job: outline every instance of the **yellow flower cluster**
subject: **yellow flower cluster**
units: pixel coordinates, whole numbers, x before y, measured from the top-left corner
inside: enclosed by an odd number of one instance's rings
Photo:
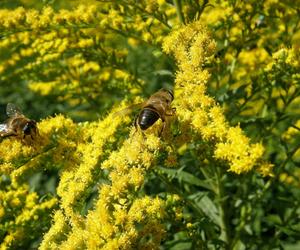
[[[215,154],[216,158],[229,161],[230,166],[230,170],[235,172],[239,174],[251,170],[258,160],[262,157],[264,150],[263,146],[259,143],[251,145],[249,139],[243,134],[242,130],[238,127],[228,127],[228,131],[226,133],[226,137],[225,142],[220,142],[216,144]]]
[[[4,174],[10,175],[13,185],[18,185],[17,183],[22,182],[28,175],[32,174],[33,169],[37,171],[44,168],[43,164],[47,164],[48,158],[52,156],[53,162],[57,161],[57,164],[64,164],[60,159],[65,159],[65,164],[71,164],[69,157],[75,149],[76,145],[74,142],[75,138],[79,140],[78,132],[74,123],[70,120],[59,114],[58,116],[41,121],[38,125],[39,134],[35,139],[32,145],[27,145],[17,138],[12,137],[2,141],[0,145],[1,173]],[[52,166],[58,168],[60,165]],[[13,150],[8,150],[9,148]]]
[[[58,247],[57,243],[61,241],[66,240],[66,234],[69,230],[69,225],[67,219],[61,210],[56,210],[56,211],[53,217],[53,222],[50,229],[49,230],[44,236],[44,240],[42,242],[40,246],[40,249],[58,249]]]
[[[81,222],[77,220],[80,214],[73,210],[80,199],[84,198],[84,193],[95,180],[94,175],[97,171],[98,163],[101,157],[104,152],[104,148],[108,142],[113,143],[113,135],[118,127],[121,123],[121,119],[115,119],[112,123],[112,114],[103,120],[97,123],[92,123],[83,127],[84,135],[83,141],[77,141],[76,150],[74,153],[76,159],[78,159],[78,163],[73,164],[62,172],[61,176],[61,180],[57,190],[58,195],[62,198],[61,206],[64,210],[66,216],[68,216],[72,224],[76,225]]]
[[[66,248],[78,248],[85,247],[89,249],[95,249],[99,248],[108,249],[119,248],[128,249],[134,246],[151,249],[159,244],[163,236],[164,229],[160,222],[163,217],[163,201],[157,198],[143,197],[137,197],[136,193],[140,188],[144,181],[145,170],[151,167],[153,161],[157,151],[160,147],[160,141],[158,137],[150,134],[146,138],[140,133],[132,129],[132,136],[124,142],[122,147],[117,151],[112,151],[107,160],[101,162],[107,142],[113,142],[113,135],[122,121],[120,118],[114,118],[110,115],[99,123],[92,123],[84,127],[85,139],[77,147],[75,154],[81,155],[80,163],[64,170],[61,175],[61,179],[58,189],[58,194],[61,198],[61,206],[63,213],[56,211],[54,225],[45,236],[41,249]],[[100,185],[99,190],[99,196],[94,209],[90,211],[85,218],[78,212],[78,206],[89,188],[95,181],[95,175],[100,170],[109,172],[109,183]],[[67,239],[62,241],[67,230]],[[69,226],[66,225],[66,220],[70,222]],[[151,240],[148,239],[151,234]]]
[[[32,172],[39,172],[44,169],[60,169],[60,180],[57,190],[59,207],[54,216],[54,223],[44,238],[41,249],[65,248],[82,248],[95,249],[101,247],[109,249],[113,247],[122,246],[126,249],[135,246],[152,249],[159,245],[164,235],[164,228],[161,222],[164,215],[164,202],[157,197],[152,198],[146,195],[142,196],[138,195],[138,190],[143,186],[145,173],[153,164],[161,147],[161,141],[157,135],[161,124],[154,126],[147,131],[147,136],[132,128],[131,135],[116,152],[112,149],[117,140],[114,136],[121,125],[128,122],[127,117],[115,116],[113,112],[102,120],[96,122],[75,124],[72,120],[61,115],[45,119],[38,123],[39,134],[30,145],[25,145],[17,138],[6,138],[0,144],[1,171],[11,179],[15,196],[8,201],[13,206],[23,210],[22,214],[16,220],[21,222],[39,218],[39,213],[52,209],[57,203],[56,199],[45,202],[35,208],[37,197],[35,193],[30,194],[19,187]],[[89,210],[85,218],[82,214],[84,203],[92,188],[102,175],[109,177],[99,187],[99,197],[93,210]],[[21,238],[16,235],[21,232],[13,230],[5,239],[5,244],[9,245]],[[2,217],[6,215],[5,205],[0,211]],[[31,212],[23,209],[30,206]],[[8,146],[14,150],[7,151]],[[27,203],[22,202],[21,196]]]
[[[222,53],[221,60],[217,61],[219,71],[214,71],[218,82],[212,81],[211,86],[215,85],[216,90],[223,86],[227,86],[231,84],[230,88],[234,90],[242,86],[247,86],[247,92],[249,96],[254,94],[252,90],[253,85],[253,81],[261,72],[264,67],[272,60],[271,55],[274,50],[278,49],[278,43],[294,45],[299,44],[300,38],[300,32],[297,28],[297,11],[289,1],[272,1],[274,0],[260,2],[256,1],[239,1],[233,4],[227,1],[213,1],[208,2],[212,5],[208,5],[204,10],[200,18],[201,22],[214,29],[214,36],[219,41],[223,41],[218,44],[218,52]],[[263,101],[259,100],[251,108],[248,104],[247,115],[254,115],[263,106]],[[239,101],[244,102],[244,95]],[[287,35],[286,41],[281,40]]]
[[[239,80],[245,78],[249,72],[253,72],[258,69],[265,65],[270,59],[270,57],[267,52],[264,48],[257,48],[247,51],[243,51],[239,54],[238,59],[239,67],[237,70],[236,79]]]
[[[291,142],[291,141],[296,140],[297,140],[297,136],[299,135],[300,125],[300,120],[298,120],[298,122],[297,120],[293,126],[288,128],[282,136],[285,139]]]
[[[11,185],[6,188],[0,190],[0,211],[1,231],[5,228],[6,234],[0,244],[0,249],[14,249],[20,247],[29,240],[28,233],[33,238],[40,235],[40,230],[44,231],[46,225],[50,223],[49,214],[57,205],[57,198],[50,198],[41,202],[36,192],[29,192],[29,186],[24,185],[13,187]],[[3,183],[0,184],[3,188]],[[39,222],[43,221],[43,223]]]
[[[96,17],[95,6],[83,7],[85,6],[79,6],[75,11],[63,11],[56,13],[49,7],[44,8],[40,13],[35,10],[27,10],[20,8],[13,10],[0,9],[0,14],[2,22],[0,20],[0,26],[3,25],[3,28],[8,29],[18,28],[18,31],[12,32],[1,41],[0,48],[6,48],[20,44],[22,45],[20,49],[15,52],[9,59],[1,63],[0,68],[2,72],[10,67],[15,65],[18,63],[27,63],[23,69],[15,69],[15,73],[20,73],[27,70],[27,71],[46,63],[59,59],[62,53],[71,48],[71,49],[87,47],[90,47],[94,44],[89,41],[84,43],[81,38],[77,38],[75,32],[68,28],[67,24],[72,25],[83,22],[87,24],[94,22]],[[65,26],[59,26],[60,22],[65,23]],[[45,30],[45,28],[51,26],[49,31]],[[82,10],[84,14],[81,13]]]
[[[294,47],[290,49],[284,48],[280,49],[272,55],[272,59],[273,59],[266,67],[265,71],[279,70],[282,66],[283,64],[289,67],[295,71],[296,74],[300,67],[300,55],[299,48]],[[297,80],[297,76],[299,77],[298,73],[296,75],[293,79]]]
[[[294,46],[291,48],[281,48],[272,55],[272,60],[265,66],[264,71],[267,77],[268,83],[272,88],[272,98],[276,99],[276,104],[278,108],[282,110],[282,112],[291,112],[293,113],[298,111],[297,105],[299,105],[299,100],[296,95],[298,91],[298,86],[300,78],[299,69],[300,71],[300,52],[298,47]]]
[[[101,25],[105,26],[114,30],[118,30],[120,32],[124,32],[127,36],[132,37],[140,41],[141,41],[153,44],[161,44],[162,40],[166,34],[169,30],[172,24],[174,25],[178,23],[176,19],[176,10],[172,4],[169,4],[165,1],[148,0],[136,1],[131,0],[127,1],[119,1],[119,5],[110,5],[108,15],[103,16],[101,21]],[[126,19],[131,20],[129,23]]]
[[[145,137],[133,129],[132,133],[134,133],[123,145],[118,151],[113,152],[107,160],[102,164],[101,168],[106,169],[110,169],[110,175],[111,185],[103,185],[100,192],[100,198],[97,203],[95,210],[88,215],[87,219],[88,227],[92,232],[95,240],[89,241],[90,247],[95,248],[103,247],[105,249],[111,249],[118,246],[122,246],[122,250],[131,248],[135,245],[141,248],[151,248],[157,245],[161,241],[162,237],[163,228],[159,221],[163,218],[162,201],[157,198],[143,197],[137,198],[135,193],[141,186],[144,180],[145,170],[150,167],[160,143],[158,138],[152,135]],[[151,240],[146,240],[151,234]]]
[[[59,100],[67,100],[72,103],[84,100],[88,97],[94,100],[98,98],[101,93],[101,89],[108,85],[117,88],[130,87],[135,84],[139,87],[143,82],[130,73],[124,67],[123,63],[126,59],[128,53],[125,46],[115,46],[116,42],[121,37],[116,35],[111,21],[105,10],[110,8],[111,3],[104,3],[96,5],[79,5],[76,9],[55,11],[50,7],[45,7],[41,11],[19,8],[14,10],[0,9],[0,28],[8,32],[0,42],[0,51],[15,51],[0,59],[0,79],[4,81],[15,82],[16,76],[27,81],[29,89],[43,95],[53,94],[59,96]],[[120,18],[123,13],[115,12]],[[103,23],[107,19],[108,26]],[[131,21],[129,25],[135,25]],[[153,25],[148,22],[148,26]],[[79,28],[74,29],[74,25]],[[133,26],[132,30],[137,28]]]
[[[174,103],[177,107],[177,113],[179,120],[183,123],[192,125],[194,131],[200,134],[204,141],[208,141],[214,144],[214,155],[216,159],[226,160],[229,164],[229,170],[238,174],[249,171],[256,165],[261,158],[263,153],[263,147],[260,143],[256,144],[250,144],[249,139],[244,135],[239,127],[230,127],[226,120],[220,107],[216,104],[214,100],[206,94],[206,87],[209,77],[209,73],[203,66],[205,62],[214,52],[216,46],[212,39],[209,37],[208,32],[199,22],[194,22],[174,32],[165,40],[163,48],[166,53],[173,54],[178,64],[179,69],[176,75],[176,79],[175,94],[177,98]]]
[[[8,9],[0,9],[0,27],[3,28],[9,29],[25,27],[32,29],[43,29],[50,26],[55,25],[66,23],[68,24],[77,23],[89,23],[94,20],[94,19],[97,14],[97,10],[95,5],[81,5],[73,11],[64,10],[60,10],[59,13],[55,13],[51,7],[45,7],[40,13],[36,10],[27,10],[22,7],[20,7],[12,11]]]

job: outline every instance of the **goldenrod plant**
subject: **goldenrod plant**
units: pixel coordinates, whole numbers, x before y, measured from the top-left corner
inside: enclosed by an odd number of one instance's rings
[[[13,0],[0,2],[0,108],[1,114],[0,137],[0,249],[129,249],[235,249],[300,249],[300,170],[300,118],[299,114],[300,94],[300,9],[296,1],[265,0],[261,1],[172,0],[60,1]],[[142,130],[139,123],[149,97],[163,88],[175,96],[166,113],[166,122],[159,119],[146,129]],[[10,121],[20,115],[8,118],[5,110],[7,103],[14,103],[21,108],[25,118],[37,120],[37,133],[31,137],[28,123],[18,133],[8,136],[8,128],[15,128]],[[155,103],[150,108],[156,117],[160,116],[166,101],[163,97],[160,104]]]

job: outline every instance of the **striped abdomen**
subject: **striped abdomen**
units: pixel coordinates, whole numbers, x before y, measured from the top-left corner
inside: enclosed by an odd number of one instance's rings
[[[145,130],[154,124],[160,117],[158,113],[151,109],[145,108],[144,108],[139,115],[138,119],[138,123],[141,129],[144,130]]]

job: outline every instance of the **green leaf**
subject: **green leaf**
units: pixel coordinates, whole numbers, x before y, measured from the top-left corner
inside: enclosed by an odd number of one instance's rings
[[[209,184],[195,176],[195,175],[189,173],[185,171],[181,168],[182,169],[173,169],[161,167],[159,167],[159,170],[173,178],[177,179],[181,182],[185,182],[186,183],[204,188],[208,190],[212,190],[211,186]]]
[[[188,199],[193,201],[197,207],[217,225],[221,225],[221,219],[217,208],[213,201],[208,197],[208,193],[204,192],[198,192],[194,194],[189,196]]]
[[[283,244],[283,248],[286,250],[299,250],[300,248],[300,241],[296,242],[298,243],[292,244]]]
[[[245,250],[246,248],[242,241],[238,240],[235,245],[234,245],[232,249],[235,250]]]
[[[278,216],[280,215],[275,214],[271,214],[267,216],[267,220],[270,222],[278,225],[282,224],[282,221],[280,217]]]
[[[172,72],[168,70],[163,69],[161,70],[157,70],[153,72],[155,74],[153,75],[168,76],[173,76],[173,73]]]

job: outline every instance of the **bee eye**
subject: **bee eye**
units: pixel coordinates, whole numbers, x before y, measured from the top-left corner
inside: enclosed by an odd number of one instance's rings
[[[31,127],[29,123],[28,123],[24,126],[23,131],[25,135],[29,135],[31,130]]]

